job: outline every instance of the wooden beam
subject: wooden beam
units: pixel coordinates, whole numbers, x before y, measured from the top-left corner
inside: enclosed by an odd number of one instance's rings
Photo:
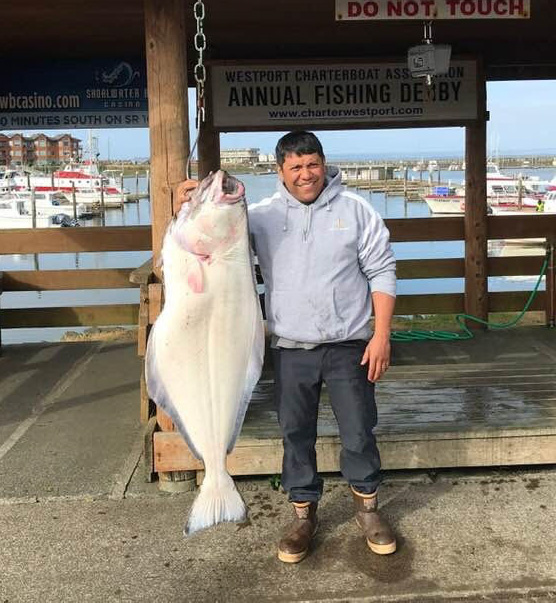
[[[482,430],[452,432],[411,432],[401,436],[390,434],[377,434],[384,469],[408,469],[442,467],[477,466],[554,463],[556,459],[556,432],[544,433],[540,429]],[[283,451],[281,438],[259,439],[240,437],[234,449],[227,458],[227,468],[231,475],[253,475],[280,473]],[[186,470],[203,470],[203,463],[194,457],[179,433],[175,432],[154,432],[153,437],[154,453],[153,463],[155,472],[162,472]],[[317,464],[319,472],[336,472],[340,470],[339,459],[341,444],[339,436],[319,436],[316,442]]]
[[[69,270],[7,271],[3,272],[4,280],[4,291],[36,291],[59,290],[86,289],[127,288],[138,288],[129,279],[132,269],[91,269]]]
[[[186,177],[186,166],[189,150],[187,74],[185,19],[185,3],[180,0],[144,0],[145,30],[151,160],[151,194],[152,242],[155,271],[160,278],[160,268],[157,262],[166,228],[174,212],[173,206],[174,188]]]
[[[488,298],[488,312],[518,312],[524,309],[526,303],[531,293],[527,291],[518,291],[516,292],[497,292],[489,293]],[[545,309],[546,295],[545,291],[539,291],[536,295],[529,309],[532,311],[541,311]]]
[[[126,227],[103,227],[27,229],[18,229],[0,230],[0,254],[60,253],[94,251],[134,251],[151,249],[151,226],[146,226]]]
[[[81,306],[69,307],[19,308],[3,308],[1,313],[2,317],[2,328],[22,328],[59,327],[97,326],[120,325],[137,325],[139,310],[139,304],[119,304],[115,305]]]
[[[556,238],[556,214],[533,213],[531,214],[518,216],[512,215],[505,216],[501,215],[488,217],[488,239],[534,238]]]
[[[400,260],[396,262],[397,279],[420,279],[443,278],[462,278],[464,275],[464,260],[460,258],[441,259],[409,260]]]
[[[484,79],[483,70],[478,65],[477,74],[478,118],[475,124],[466,126],[466,146],[465,150],[466,170],[465,203],[464,223],[465,227],[465,313],[486,320],[488,316],[488,282],[487,265],[488,257],[487,242],[486,150],[486,83]],[[470,322],[469,326],[473,328],[485,328]]]
[[[488,272],[489,276],[498,276],[531,275],[538,276],[540,272],[545,256],[512,256],[507,257],[490,257],[488,260]]]
[[[99,227],[47,229],[14,229],[0,230],[0,254],[56,253],[106,251],[129,251],[150,250],[152,246],[152,236],[151,226],[123,226],[121,227]],[[463,217],[436,217],[415,219],[386,219],[385,222],[390,231],[392,242],[465,240],[464,221]],[[488,216],[488,239],[535,238],[556,237],[556,214],[532,214],[520,216]],[[145,265],[145,274],[149,276],[151,268]],[[133,281],[137,283],[142,279],[138,278]]]
[[[398,295],[396,299],[395,314],[399,316],[401,315],[424,314],[456,314],[464,311],[464,296],[460,293],[453,293],[451,294],[430,294],[408,295]]]
[[[441,241],[450,240],[464,240],[465,236],[464,225],[464,218],[457,216],[455,217],[441,217],[414,219],[415,218],[393,219],[386,219],[385,223],[390,232],[391,242]]]

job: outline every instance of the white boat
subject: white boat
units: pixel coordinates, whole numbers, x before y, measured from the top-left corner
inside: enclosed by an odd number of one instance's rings
[[[24,200],[18,199],[12,196],[7,197],[0,197],[0,229],[31,228],[46,228],[56,226],[77,226],[78,224],[72,217],[65,213],[61,212],[54,215],[37,215],[33,218],[32,214],[26,209]]]
[[[35,192],[34,199],[36,216],[51,216],[63,213],[73,217],[73,204],[62,192],[43,191],[41,192]],[[11,193],[5,193],[0,197],[6,202],[12,198],[17,201],[23,201],[26,212],[32,214],[33,199],[31,191],[16,191]],[[76,214],[79,219],[89,213],[85,205],[81,203],[76,203]]]
[[[556,176],[554,176],[548,183],[546,188],[547,192],[554,191],[556,190]]]
[[[517,210],[520,205],[530,211],[535,211],[541,195],[528,188],[528,181],[509,176],[500,172],[499,167],[490,161],[487,165],[487,175],[486,182],[487,202],[490,207],[502,210]],[[432,192],[424,198],[433,214],[460,214],[465,212],[465,182],[460,186],[439,186],[433,187]],[[521,186],[521,202],[519,191]]]
[[[76,202],[84,204],[93,209],[99,209],[102,204],[102,196],[105,198],[103,200],[105,208],[121,208],[125,201],[125,195],[120,193],[109,193],[105,191],[102,195],[100,189],[80,189],[75,191]],[[68,193],[69,197],[73,199],[73,193]]]
[[[61,170],[56,171],[49,175],[38,172],[34,172],[27,170],[6,170],[0,177],[0,192],[22,191],[34,189],[38,192],[60,192],[70,195],[74,189],[76,192],[87,191],[94,191],[100,196],[101,187],[106,196],[119,196],[121,202],[126,200],[129,193],[112,173],[108,174],[101,174],[95,161],[86,161],[80,164],[68,164]]]
[[[556,213],[556,189],[548,192],[544,197],[542,201],[543,213]]]

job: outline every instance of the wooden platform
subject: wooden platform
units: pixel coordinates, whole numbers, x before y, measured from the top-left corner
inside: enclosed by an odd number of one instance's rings
[[[385,379],[377,387],[379,422],[376,432],[385,469],[452,467],[556,463],[556,330],[540,327],[480,333],[472,341],[396,343],[393,349],[393,365]],[[234,475],[275,474],[281,471],[282,445],[272,401],[273,384],[271,370],[268,366],[253,396],[242,432],[235,449],[228,459],[229,470]],[[154,471],[202,470],[202,463],[195,459],[179,435],[173,432],[155,432],[154,437]],[[324,389],[319,416],[317,450],[319,470],[323,472],[338,472],[340,444],[337,426]]]

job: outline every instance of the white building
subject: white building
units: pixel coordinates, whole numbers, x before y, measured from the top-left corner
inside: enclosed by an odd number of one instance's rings
[[[231,149],[221,150],[221,164],[232,164],[253,165],[257,163],[259,159],[260,152],[260,148],[249,148],[245,149]]]

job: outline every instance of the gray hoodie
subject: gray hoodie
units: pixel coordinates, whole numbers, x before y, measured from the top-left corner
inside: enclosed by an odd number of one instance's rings
[[[378,213],[362,198],[341,186],[341,176],[338,167],[328,167],[325,188],[316,201],[308,205],[301,203],[291,195],[279,180],[276,194],[249,207],[249,226],[265,285],[265,304],[269,330],[278,346],[289,347],[312,347],[319,343],[371,338],[370,322],[372,310],[371,292],[380,291],[395,297],[396,288],[395,261],[389,241],[389,233]]]

